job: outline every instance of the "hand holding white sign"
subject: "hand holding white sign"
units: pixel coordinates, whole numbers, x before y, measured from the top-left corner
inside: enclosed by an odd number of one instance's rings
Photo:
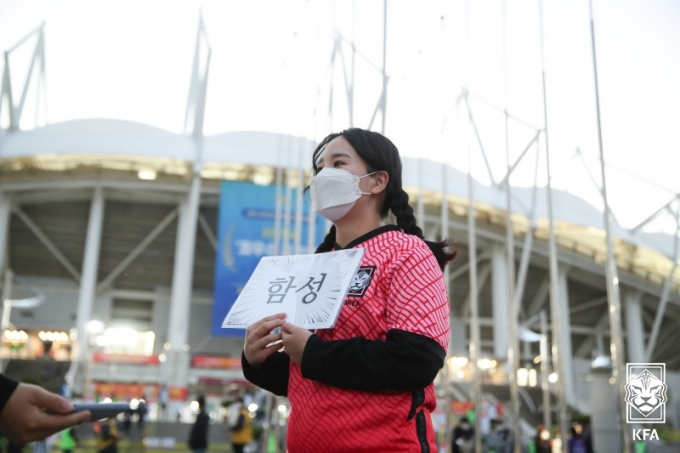
[[[276,329],[282,326],[286,321],[286,314],[276,314],[262,319],[249,326],[246,330],[246,339],[244,349],[244,355],[249,364],[257,368],[272,354],[278,351],[283,347],[283,343],[278,340],[282,339],[282,333],[271,333]]]
[[[298,365],[302,364],[302,358],[306,344],[312,334],[309,330],[296,326],[290,323],[284,323],[281,330],[282,338],[282,343],[285,347],[286,353],[290,356],[290,360]]]
[[[222,325],[223,328],[247,328],[263,318],[285,312],[288,322],[308,329],[333,327],[341,309],[350,284],[359,266],[364,252],[361,248],[318,254],[269,257],[263,257],[227,315]]]

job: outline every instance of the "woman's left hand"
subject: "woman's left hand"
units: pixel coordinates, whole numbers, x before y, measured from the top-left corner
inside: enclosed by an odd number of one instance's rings
[[[307,341],[312,334],[312,332],[306,329],[294,325],[290,323],[284,323],[282,326],[282,340],[285,348],[285,352],[289,355],[291,361],[300,366]]]

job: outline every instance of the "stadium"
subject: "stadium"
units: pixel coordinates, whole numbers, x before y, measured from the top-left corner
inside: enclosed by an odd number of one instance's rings
[[[145,399],[151,407],[149,421],[193,421],[191,402],[201,393],[209,397],[214,418],[225,416],[221,403],[248,386],[241,370],[242,332],[219,328],[230,306],[261,256],[313,253],[329,225],[308,211],[309,201],[300,189],[308,183],[312,152],[327,129],[309,135],[246,129],[206,135],[204,125],[210,82],[210,29],[200,20],[192,63],[184,62],[190,78],[183,133],[129,120],[84,118],[45,124],[28,119],[27,99],[43,102],[50,39],[43,25],[6,50],[0,109],[0,263],[3,302],[1,359],[3,374],[60,392],[66,387],[75,398]],[[680,389],[680,274],[678,270],[680,197],[648,201],[648,214],[630,227],[622,227],[610,213],[607,199],[589,200],[533,175],[546,170],[547,128],[530,126],[464,88],[455,104],[469,128],[446,145],[468,149],[479,164],[475,173],[429,157],[403,156],[404,182],[426,239],[451,238],[459,255],[447,270],[452,336],[445,367],[436,381],[440,403],[434,419],[440,433],[445,437],[456,418],[472,407],[477,410],[479,430],[485,431],[482,408],[493,404],[499,419],[527,443],[535,434],[535,425],[559,426],[566,433],[571,420],[588,420],[597,445],[620,445],[619,452],[630,441],[623,396],[627,363],[663,364],[668,396],[663,424],[651,426],[671,432],[680,428],[680,403],[674,389]],[[516,155],[499,169],[488,162],[488,128],[474,123],[472,112],[485,110],[525,126]],[[320,124],[347,124],[390,133],[386,78],[368,124],[315,118]],[[614,167],[595,163],[586,184],[599,195],[607,195],[601,182],[605,174],[614,181],[631,178]],[[27,48],[32,57],[23,63],[24,78],[13,77],[12,54]],[[337,96],[347,86],[333,81],[326,96]],[[509,177],[521,165],[529,168],[529,178]],[[618,420],[609,432],[597,423],[609,417]],[[665,231],[649,229],[661,220],[671,224]],[[234,278],[223,294],[218,279]],[[169,391],[167,407],[161,410],[161,393]],[[338,56],[331,69],[340,72],[342,56]],[[263,214],[247,217],[248,208]]]

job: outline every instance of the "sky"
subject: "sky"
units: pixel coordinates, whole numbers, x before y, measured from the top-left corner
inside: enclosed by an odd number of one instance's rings
[[[384,1],[255,0],[251,1],[0,0],[0,49],[8,49],[44,21],[46,38],[47,118],[50,123],[86,118],[113,118],[137,121],[177,133],[182,133],[198,19],[202,12],[211,53],[205,125],[206,135],[242,130],[258,130],[302,135],[314,140],[349,126],[367,127],[382,93],[383,35],[388,83],[384,134],[391,138],[404,156],[419,156],[448,163],[489,184],[490,178],[468,120],[471,112],[495,181],[500,180],[507,165],[504,108],[520,121],[508,120],[507,147],[511,161],[517,158],[544,122],[542,73],[544,68],[550,153],[553,183],[600,207],[602,201],[594,181],[600,183],[598,134],[589,5],[588,0],[447,1],[443,0],[387,1],[387,33],[384,33]],[[607,165],[607,189],[614,216],[625,227],[632,227],[680,193],[680,31],[680,2],[669,0],[592,0],[604,154]],[[10,54],[13,84],[23,79],[31,51],[30,42]],[[534,151],[518,165],[512,185],[533,185]],[[352,42],[355,46],[352,125],[343,74],[352,74]],[[674,232],[667,216],[648,228]],[[468,105],[457,101],[465,86],[471,94]],[[340,50],[332,61],[334,45],[341,36]],[[379,114],[371,128],[381,131],[381,118]],[[547,172],[541,170],[539,183],[545,183]]]

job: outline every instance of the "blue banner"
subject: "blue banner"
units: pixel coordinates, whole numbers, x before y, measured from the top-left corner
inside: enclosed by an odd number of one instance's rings
[[[244,329],[221,329],[222,322],[259,262],[261,257],[282,254],[285,225],[284,207],[281,208],[281,242],[279,251],[275,250],[276,186],[262,186],[247,182],[222,181],[218,222],[218,248],[216,257],[213,312],[211,331],[214,336],[234,335],[243,336]],[[288,251],[294,254],[295,234],[295,215],[296,191],[292,190],[290,220],[288,226]],[[303,202],[303,220],[301,240],[301,253],[307,253],[308,223],[308,214],[310,207],[309,195],[305,194]],[[325,220],[319,216],[315,216],[315,246],[321,242],[325,234]],[[283,192],[279,201],[283,207]]]

